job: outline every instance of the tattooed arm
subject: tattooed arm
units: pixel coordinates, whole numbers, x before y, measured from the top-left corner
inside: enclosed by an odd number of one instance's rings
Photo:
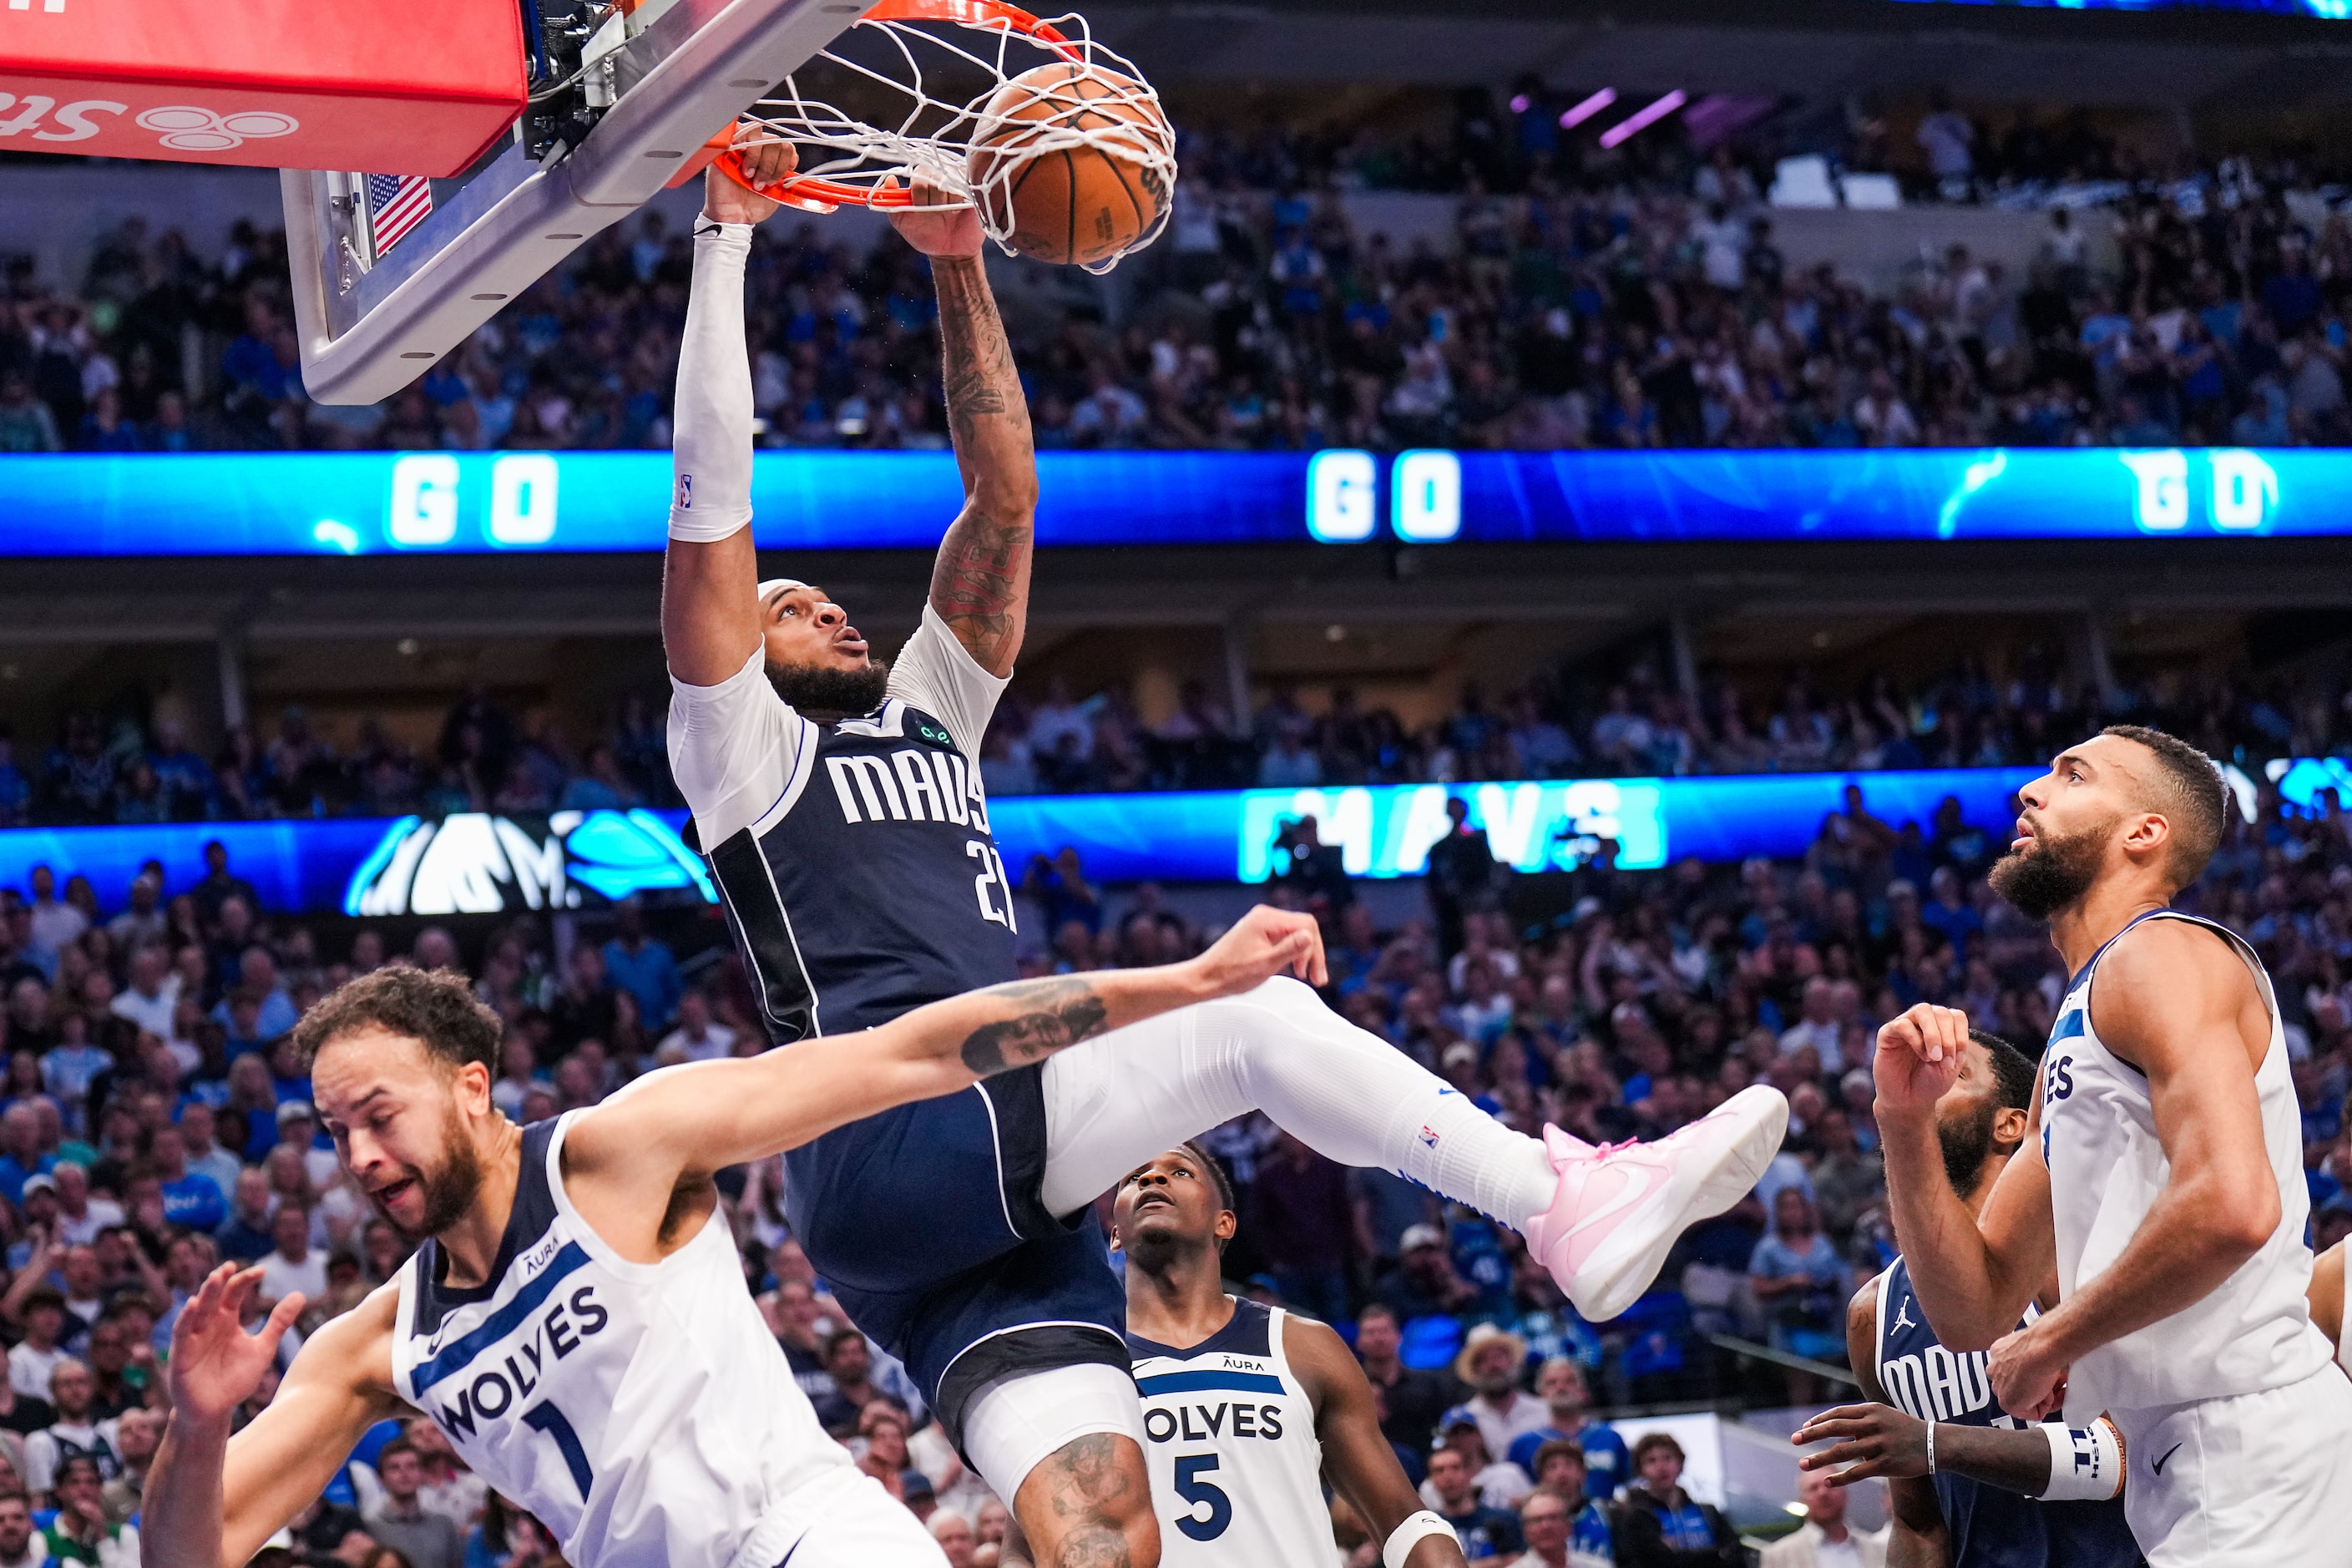
[[[994,676],[1010,676],[1024,633],[1031,570],[1034,515],[1038,491],[1032,429],[1023,391],[982,260],[982,235],[975,212],[967,208],[943,213],[901,213],[891,220],[908,242],[929,257],[938,300],[946,411],[967,502],[938,551],[929,601],[976,661]]]
[[[1156,968],[1102,972],[1009,983],[929,1005],[866,1032],[821,1037],[753,1057],[675,1067],[650,1073],[572,1123],[564,1147],[566,1190],[600,1235],[627,1256],[662,1257],[678,1226],[672,1194],[724,1167],[751,1162],[804,1143],[828,1130],[898,1105],[954,1091],[987,1077],[1037,1061],[1087,1038],[1182,1006],[1244,992],[1278,974],[1294,973],[1319,986],[1328,979],[1314,917],[1259,907],[1196,959]]]

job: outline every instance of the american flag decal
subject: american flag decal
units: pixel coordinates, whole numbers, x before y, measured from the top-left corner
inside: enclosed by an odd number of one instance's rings
[[[430,182],[426,176],[371,174],[364,177],[373,249],[378,256],[387,252],[429,215],[433,206]]]

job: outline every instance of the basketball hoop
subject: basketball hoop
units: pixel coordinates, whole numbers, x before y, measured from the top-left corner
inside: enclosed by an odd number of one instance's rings
[[[722,172],[761,195],[804,210],[827,214],[847,205],[901,211],[977,207],[983,230],[1008,254],[1014,254],[1012,192],[1022,172],[1040,155],[1085,150],[1131,165],[1143,186],[1158,193],[1157,212],[1120,256],[1150,243],[1168,223],[1176,173],[1174,140],[1157,94],[1130,62],[1092,39],[1084,19],[1072,14],[1045,20],[1003,0],[882,0],[768,98],[754,103],[740,124],[712,140]],[[803,166],[791,177],[761,189],[744,175],[740,150],[773,142],[793,143]],[[1014,81],[1032,68],[1057,63],[1068,67],[1069,85],[1026,87]],[[949,195],[950,200],[918,208],[911,188],[919,183]],[[1107,272],[1119,258],[1084,264],[1090,272]]]

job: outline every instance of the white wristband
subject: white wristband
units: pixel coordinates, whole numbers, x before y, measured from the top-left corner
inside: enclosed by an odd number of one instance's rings
[[[1937,1470],[1936,1448],[1936,1422],[1930,1418],[1926,1424],[1926,1467],[1927,1474],[1932,1477]]]
[[[2045,1500],[2108,1500],[2121,1495],[2125,1481],[2125,1450],[2118,1429],[2103,1415],[2088,1429],[2070,1428],[2058,1422],[2042,1423],[2040,1428],[2051,1447],[2051,1476],[2042,1496]]]
[[[1407,1517],[1388,1538],[1382,1548],[1381,1559],[1384,1568],[1405,1568],[1406,1560],[1413,1549],[1422,1540],[1433,1536],[1443,1536],[1460,1543],[1451,1525],[1434,1512],[1423,1509]]]

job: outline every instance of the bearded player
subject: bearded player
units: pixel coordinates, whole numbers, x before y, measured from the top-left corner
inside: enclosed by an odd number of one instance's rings
[[[855,1322],[908,1364],[950,1437],[1015,1513],[1039,1563],[1155,1563],[1160,1551],[1143,1459],[1144,1430],[1122,1333],[1124,1301],[1086,1206],[1147,1157],[1255,1108],[1334,1160],[1395,1170],[1517,1227],[1588,1318],[1613,1318],[1644,1289],[1682,1228],[1738,1201],[1777,1149],[1787,1111],[1777,1091],[1752,1089],[1661,1144],[1601,1151],[1550,1131],[1543,1142],[1505,1128],[1386,1043],[1339,1020],[1306,986],[1286,983],[1171,1022],[1141,1049],[1085,1055],[1068,1072],[1013,1074],[923,1110],[866,1120],[814,1141],[789,1158],[788,1217]],[[898,232],[930,258],[944,357],[942,381],[964,503],[940,547],[919,626],[892,665],[875,659],[842,608],[817,587],[786,577],[760,582],[750,524],[752,404],[741,299],[751,228],[776,205],[717,174],[708,184],[676,401],[677,476],[662,610],[672,685],[669,754],[773,1041],[782,1045],[871,1026],[918,1005],[1013,975],[1016,902],[991,833],[976,759],[991,713],[1012,672],[1025,623],[1037,483],[1026,405],[980,258],[982,231],[970,208],[894,214]],[[791,150],[771,144],[751,153],[754,180],[781,177]]]
[[[349,983],[311,1009],[294,1034],[342,1165],[385,1219],[421,1247],[391,1281],[310,1338],[264,1412],[231,1439],[232,1415],[254,1392],[304,1300],[288,1296],[252,1336],[240,1328],[260,1275],[225,1266],[205,1282],[175,1323],[170,1366],[172,1412],[142,1497],[148,1559],[177,1568],[236,1568],[320,1492],[372,1424],[415,1407],[433,1419],[476,1473],[548,1527],[575,1568],[934,1568],[946,1562],[927,1531],[824,1434],[749,1293],[713,1179],[723,1167],[761,1159],[907,1100],[948,1093],[1174,1005],[1246,992],[1275,973],[1324,973],[1312,918],[1259,910],[1199,959],[1163,968],[1013,984],[926,1006],[872,1029],[759,1057],[678,1066],[648,1074],[601,1104],[520,1128],[491,1098],[502,1026],[457,977],[394,967]]]
[[[2274,991],[2252,949],[2222,927],[2168,907],[2210,860],[2225,826],[2226,790],[2211,760],[2172,735],[2119,725],[2059,755],[2049,773],[2022,790],[2016,838],[1992,873],[1993,889],[2028,917],[2044,921],[2071,975],[2051,1034],[2030,1138],[1975,1215],[1944,1178],[1935,1110],[1965,1062],[1966,1016],[1923,1003],[1882,1028],[1875,1073],[1891,1205],[1917,1302],[1952,1351],[1988,1350],[1992,1392],[2010,1415],[2034,1421],[2063,1405],[2069,1426],[2085,1428],[2104,1411],[2120,1430],[2130,1470],[2124,1500],[2134,1535],[2155,1568],[2352,1564],[2352,1385],[2330,1364],[2334,1348],[2311,1321],[2300,1121]],[[2054,1279],[2057,1305],[2021,1330],[2017,1321]]]
[[[1373,1389],[1346,1344],[1328,1326],[1226,1293],[1220,1262],[1238,1222],[1223,1169],[1197,1145],[1186,1144],[1151,1159],[1118,1185],[1113,1207],[1113,1244],[1126,1253],[1127,1339],[1143,1405],[1153,1491],[1160,1512],[1164,1564],[1326,1564],[1336,1552],[1324,1481],[1347,1500],[1384,1549],[1388,1568],[1460,1568],[1464,1550],[1445,1521],[1425,1510],[1381,1429]]]

